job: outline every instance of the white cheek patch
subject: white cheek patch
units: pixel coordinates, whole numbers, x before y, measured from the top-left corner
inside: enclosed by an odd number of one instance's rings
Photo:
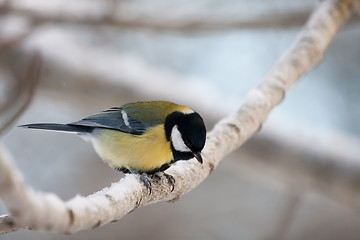
[[[175,150],[182,152],[191,152],[191,149],[185,145],[185,144],[182,138],[181,134],[178,129],[177,125],[176,125],[172,128],[171,135],[171,141]]]

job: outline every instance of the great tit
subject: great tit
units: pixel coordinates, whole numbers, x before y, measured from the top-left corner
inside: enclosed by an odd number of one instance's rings
[[[114,169],[127,173],[140,174],[140,178],[144,183],[146,187],[151,189],[150,183],[142,173],[153,174],[165,170],[174,163],[179,160],[187,160],[196,158],[199,163],[203,162],[201,152],[205,144],[206,134],[206,129],[202,117],[196,112],[190,108],[166,101],[146,101],[144,102],[138,102],[128,103],[119,107],[114,107],[97,114],[84,118],[79,121],[66,124],[44,123],[30,124],[19,126],[27,128],[50,130],[76,133],[81,137],[90,140],[99,156]],[[174,189],[173,177],[166,175],[166,176]]]

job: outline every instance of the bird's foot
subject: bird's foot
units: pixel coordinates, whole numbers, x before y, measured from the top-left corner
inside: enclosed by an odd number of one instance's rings
[[[140,180],[144,185],[149,192],[149,196],[150,195],[152,191],[151,190],[151,181],[150,183],[149,178],[147,174],[145,173],[140,173],[132,169],[129,169],[130,173],[134,174],[139,175]]]
[[[149,196],[150,195],[152,191],[151,186],[151,182],[149,180],[148,175],[144,174],[140,174],[140,181],[142,182],[149,192]]]
[[[157,173],[153,175],[156,180],[161,180],[161,175],[163,175],[166,179],[168,183],[171,187],[171,193],[174,190],[175,186],[175,180],[173,176],[165,173],[166,172],[160,172],[158,173]]]
[[[150,175],[149,175],[145,173],[140,173],[136,171],[131,169],[130,172],[130,173],[134,174],[139,175],[140,179],[141,183],[142,182],[149,192],[149,196],[151,194],[152,190],[150,179],[150,177],[155,180],[157,181],[161,180],[161,174],[165,177],[168,183],[171,187],[171,192],[174,190],[175,186],[175,180],[173,176],[165,173],[166,172],[161,172]]]

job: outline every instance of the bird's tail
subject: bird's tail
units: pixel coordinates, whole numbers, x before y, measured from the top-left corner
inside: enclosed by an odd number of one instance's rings
[[[81,126],[68,124],[64,124],[48,123],[37,123],[35,124],[29,124],[18,126],[20,127],[34,129],[50,130],[55,131],[69,132],[80,133],[90,133],[93,129],[93,128],[85,126]]]

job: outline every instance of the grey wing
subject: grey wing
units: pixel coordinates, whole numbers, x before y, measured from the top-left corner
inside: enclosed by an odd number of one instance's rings
[[[111,129],[120,131],[136,135],[140,135],[144,133],[148,127],[152,126],[152,124],[145,123],[137,120],[123,111],[121,107],[116,107],[104,111],[98,114],[87,117],[79,121],[68,124],[68,125],[83,126],[103,128]]]

